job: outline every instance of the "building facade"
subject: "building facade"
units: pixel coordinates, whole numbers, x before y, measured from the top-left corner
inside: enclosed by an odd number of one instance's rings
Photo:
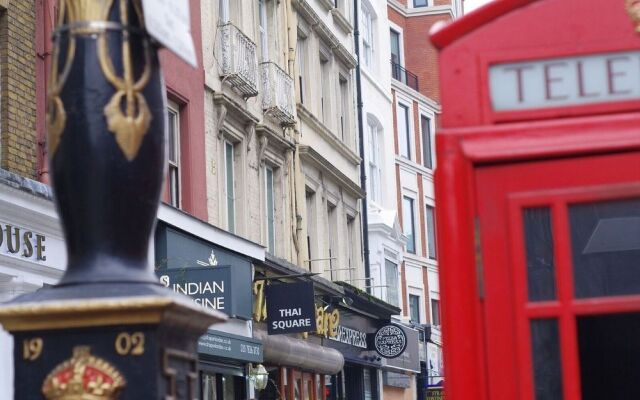
[[[400,268],[400,276],[402,321],[424,327],[426,356],[421,361],[421,371],[410,391],[385,385],[385,395],[391,398],[423,398],[430,387],[440,387],[444,378],[442,351],[437,245],[435,231],[435,215],[434,172],[436,165],[434,145],[440,111],[438,77],[437,52],[428,39],[428,32],[435,23],[452,21],[462,14],[462,0],[387,0],[389,46],[386,61],[390,66],[393,126],[393,153],[396,188],[395,193],[400,223],[406,240]]]

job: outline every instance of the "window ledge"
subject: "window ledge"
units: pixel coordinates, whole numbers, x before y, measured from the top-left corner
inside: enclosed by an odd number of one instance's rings
[[[332,10],[335,6],[332,0],[319,0],[319,2],[327,11]]]
[[[336,23],[346,34],[350,34],[353,30],[353,26],[340,10],[334,7],[331,11],[333,18]]]
[[[305,106],[298,102],[297,109],[299,118],[309,124],[335,149],[354,165],[359,165],[362,159],[344,143],[333,134],[329,128],[328,128],[309,111]]]

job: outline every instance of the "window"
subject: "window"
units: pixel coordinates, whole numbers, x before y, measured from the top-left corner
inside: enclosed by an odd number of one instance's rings
[[[380,183],[381,177],[379,139],[379,127],[377,123],[373,121],[369,121],[367,127],[368,132],[369,152],[368,163],[367,192],[372,202],[380,202]]]
[[[307,237],[308,259],[309,260],[312,260],[315,255],[315,246],[317,245],[316,222],[315,193],[307,190],[306,195],[307,226]],[[309,270],[313,265],[311,261],[309,263]]]
[[[320,101],[322,122],[326,125],[330,119],[329,117],[330,109],[330,105],[329,101],[331,93],[331,80],[329,76],[329,72],[330,67],[328,58],[323,54],[321,52],[320,57],[321,74],[320,77]]]
[[[401,57],[400,34],[394,30],[390,30],[390,45],[391,53],[392,73],[392,77],[397,80],[401,80]]]
[[[433,162],[431,142],[432,141],[431,134],[431,119],[423,115],[421,117],[422,145],[423,164],[426,168],[433,169]]]
[[[168,200],[171,206],[179,208],[180,206],[180,117],[177,105],[171,103],[168,107],[167,111],[168,117],[168,180],[169,197]]]
[[[329,267],[332,281],[334,278],[333,270],[337,263],[338,248],[337,233],[337,209],[334,205],[327,203],[327,220],[328,224],[327,229],[328,239],[328,252],[327,256],[329,259]]]
[[[219,5],[219,16],[220,22],[224,24],[225,23],[229,22],[229,0],[220,0]]]
[[[403,206],[402,210],[403,214],[403,227],[404,233],[407,238],[407,252],[415,254],[416,252],[416,240],[415,236],[414,213],[414,199],[404,196],[403,199]]]
[[[355,254],[357,254],[355,247],[358,242],[356,235],[355,221],[355,217],[351,216],[347,216],[347,231],[349,243],[346,247],[347,247],[348,265],[349,278],[352,279],[352,274],[356,267],[356,263]]]
[[[411,159],[411,147],[409,111],[409,107],[401,103],[398,103],[397,110],[397,123],[398,139],[400,155],[408,159]]]
[[[435,223],[435,211],[433,206],[426,205],[426,213],[427,235],[427,243],[428,257],[433,260],[437,260],[437,255]]]
[[[362,22],[363,51],[363,62],[366,67],[371,67],[373,60],[374,42],[374,38],[373,29],[374,25],[372,14],[368,7],[363,4],[361,12]]]
[[[441,325],[440,316],[440,301],[437,299],[431,299],[431,305],[432,319],[431,321],[433,326],[439,326]]]
[[[269,53],[268,49],[269,45],[268,38],[268,26],[267,7],[266,0],[259,0],[259,27],[260,45],[261,51],[262,61],[265,62],[269,61]]]
[[[349,95],[348,84],[347,79],[343,76],[339,74],[339,84],[341,100],[340,109],[340,126],[341,138],[344,143],[347,136],[348,126],[349,104]]]
[[[413,0],[413,7],[427,7],[428,5],[428,1],[426,0]]]
[[[226,200],[227,222],[228,232],[235,233],[235,187],[234,164],[234,145],[228,141],[224,141],[224,148],[225,170],[225,186]]]
[[[410,294],[409,297],[409,313],[410,321],[414,323],[420,323],[420,296]]]
[[[274,173],[273,169],[269,167],[265,167],[265,190],[266,194],[265,199],[266,212],[267,242],[268,251],[272,254],[275,254],[275,204],[274,197],[275,199],[274,182]]]
[[[298,35],[297,44],[297,49],[296,56],[298,72],[298,84],[299,90],[300,102],[304,104],[305,86],[305,77],[306,73],[305,69],[306,53],[306,48],[307,44],[306,39],[300,35]]]
[[[399,296],[398,289],[399,285],[398,272],[398,268],[397,264],[385,258],[385,264],[386,290],[386,301],[390,304],[395,306],[399,306]]]

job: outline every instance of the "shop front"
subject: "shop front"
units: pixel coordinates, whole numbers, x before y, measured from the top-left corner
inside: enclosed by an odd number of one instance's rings
[[[327,394],[331,386],[331,376],[340,372],[344,365],[344,357],[339,351],[326,345],[327,337],[337,334],[338,312],[330,302],[342,300],[343,292],[340,287],[307,271],[285,261],[268,256],[256,275],[254,281],[254,337],[263,342],[264,354],[264,364],[269,374],[269,382],[266,388],[257,395],[259,400],[324,400],[329,398]]]
[[[46,285],[55,284],[63,274],[66,263],[66,250],[55,207],[53,203],[51,190],[48,186],[0,169],[0,302],[5,302],[19,295],[32,292]],[[0,327],[0,364],[0,399],[13,399],[13,355],[11,351],[4,351],[13,347],[13,338]]]
[[[252,334],[252,284],[253,262],[259,261],[261,247],[207,225],[201,225],[188,216],[171,211],[176,218],[162,218],[156,229],[155,242],[156,271],[161,283],[177,292],[189,296],[200,306],[224,312],[230,317],[228,322],[216,326],[199,339],[198,350],[201,396],[202,400],[243,400],[254,398],[256,372],[263,361],[263,346],[260,340],[254,338]],[[220,234],[227,242],[235,240],[241,244],[233,249],[252,248],[258,252],[246,254],[237,253],[217,244],[221,241]]]
[[[404,331],[407,339],[406,349],[398,357],[392,358],[383,358],[383,391],[385,400],[393,400],[414,399],[419,398],[418,381],[417,376],[421,372],[420,365],[420,331],[411,327],[398,323],[397,326]]]

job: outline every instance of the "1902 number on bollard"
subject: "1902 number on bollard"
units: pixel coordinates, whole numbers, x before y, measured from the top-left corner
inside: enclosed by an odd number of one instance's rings
[[[42,338],[34,338],[30,339],[23,339],[23,360],[33,361],[37,360],[40,356],[42,354],[44,343]]]
[[[145,351],[144,349],[145,339],[144,333],[140,332],[135,332],[131,333],[123,332],[118,334],[115,340],[115,349],[118,354],[124,356],[128,355],[132,355],[136,356],[143,355]]]

